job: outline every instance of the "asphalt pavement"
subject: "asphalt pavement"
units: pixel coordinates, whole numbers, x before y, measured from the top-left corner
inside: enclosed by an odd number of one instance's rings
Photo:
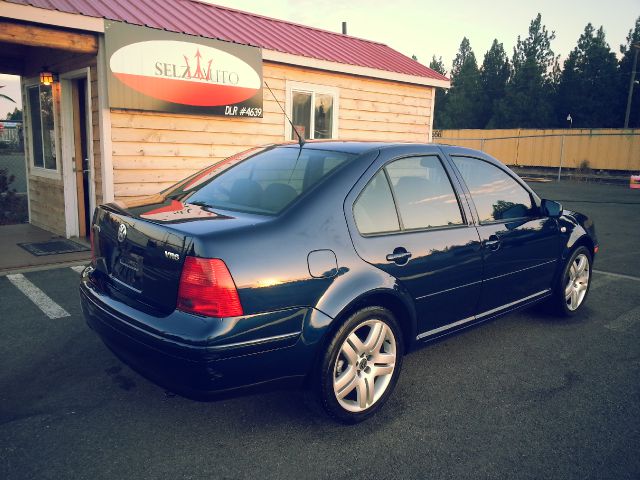
[[[593,215],[601,243],[588,302],[582,316],[568,320],[553,318],[535,309],[518,312],[422,348],[406,357],[398,387],[385,408],[371,420],[354,427],[337,424],[311,410],[304,394],[297,391],[278,391],[203,403],[180,398],[147,381],[117,360],[83,322],[77,290],[79,272],[69,268],[24,273],[22,277],[0,277],[0,479],[88,479],[355,478],[640,479],[640,192],[621,187],[565,183],[532,184],[542,196],[560,200],[567,207]],[[26,284],[35,296],[41,307],[23,293]],[[60,309],[42,309],[55,303]]]

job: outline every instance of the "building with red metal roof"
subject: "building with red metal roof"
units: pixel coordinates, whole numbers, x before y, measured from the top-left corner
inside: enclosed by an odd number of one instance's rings
[[[340,139],[425,142],[431,140],[436,87],[449,88],[449,79],[383,44],[372,41],[193,0],[0,0],[0,73],[20,75],[24,116],[24,138],[30,223],[66,237],[87,236],[93,208],[100,203],[155,194],[200,169],[254,146],[297,139]]]
[[[121,0],[103,1],[81,0],[8,0],[8,2],[67,13],[124,22],[193,35],[256,46],[268,51],[384,71],[448,82],[446,77],[381,43],[341,34],[194,0],[145,0],[127,1]]]

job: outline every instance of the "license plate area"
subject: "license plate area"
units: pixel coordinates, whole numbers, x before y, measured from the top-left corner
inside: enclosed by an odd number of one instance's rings
[[[125,251],[121,251],[113,265],[112,275],[114,279],[140,292],[143,290],[143,265],[143,256],[131,252]]]

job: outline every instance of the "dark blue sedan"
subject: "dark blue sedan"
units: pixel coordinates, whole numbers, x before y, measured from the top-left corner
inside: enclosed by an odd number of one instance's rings
[[[400,374],[403,356],[419,344],[541,301],[558,314],[574,315],[581,309],[588,293],[594,256],[598,248],[592,221],[582,214],[564,210],[557,202],[540,199],[521,179],[501,163],[479,151],[449,146],[331,141],[271,146],[249,150],[204,170],[169,189],[140,201],[111,203],[97,208],[91,230],[93,261],[83,274],[80,290],[83,310],[88,323],[119,358],[147,377],[183,395],[197,398],[277,383],[306,384],[329,414],[344,423],[364,420],[380,409],[392,392]]]

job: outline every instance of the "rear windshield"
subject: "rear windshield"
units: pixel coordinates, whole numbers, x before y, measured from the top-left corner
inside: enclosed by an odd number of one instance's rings
[[[249,153],[253,156],[240,155],[229,159],[196,175],[180,185],[176,192],[168,194],[172,198],[179,198],[182,202],[218,209],[274,215],[278,214],[299,197],[310,190],[356,155],[342,152],[284,147],[277,147]],[[236,163],[239,157],[241,162]]]

